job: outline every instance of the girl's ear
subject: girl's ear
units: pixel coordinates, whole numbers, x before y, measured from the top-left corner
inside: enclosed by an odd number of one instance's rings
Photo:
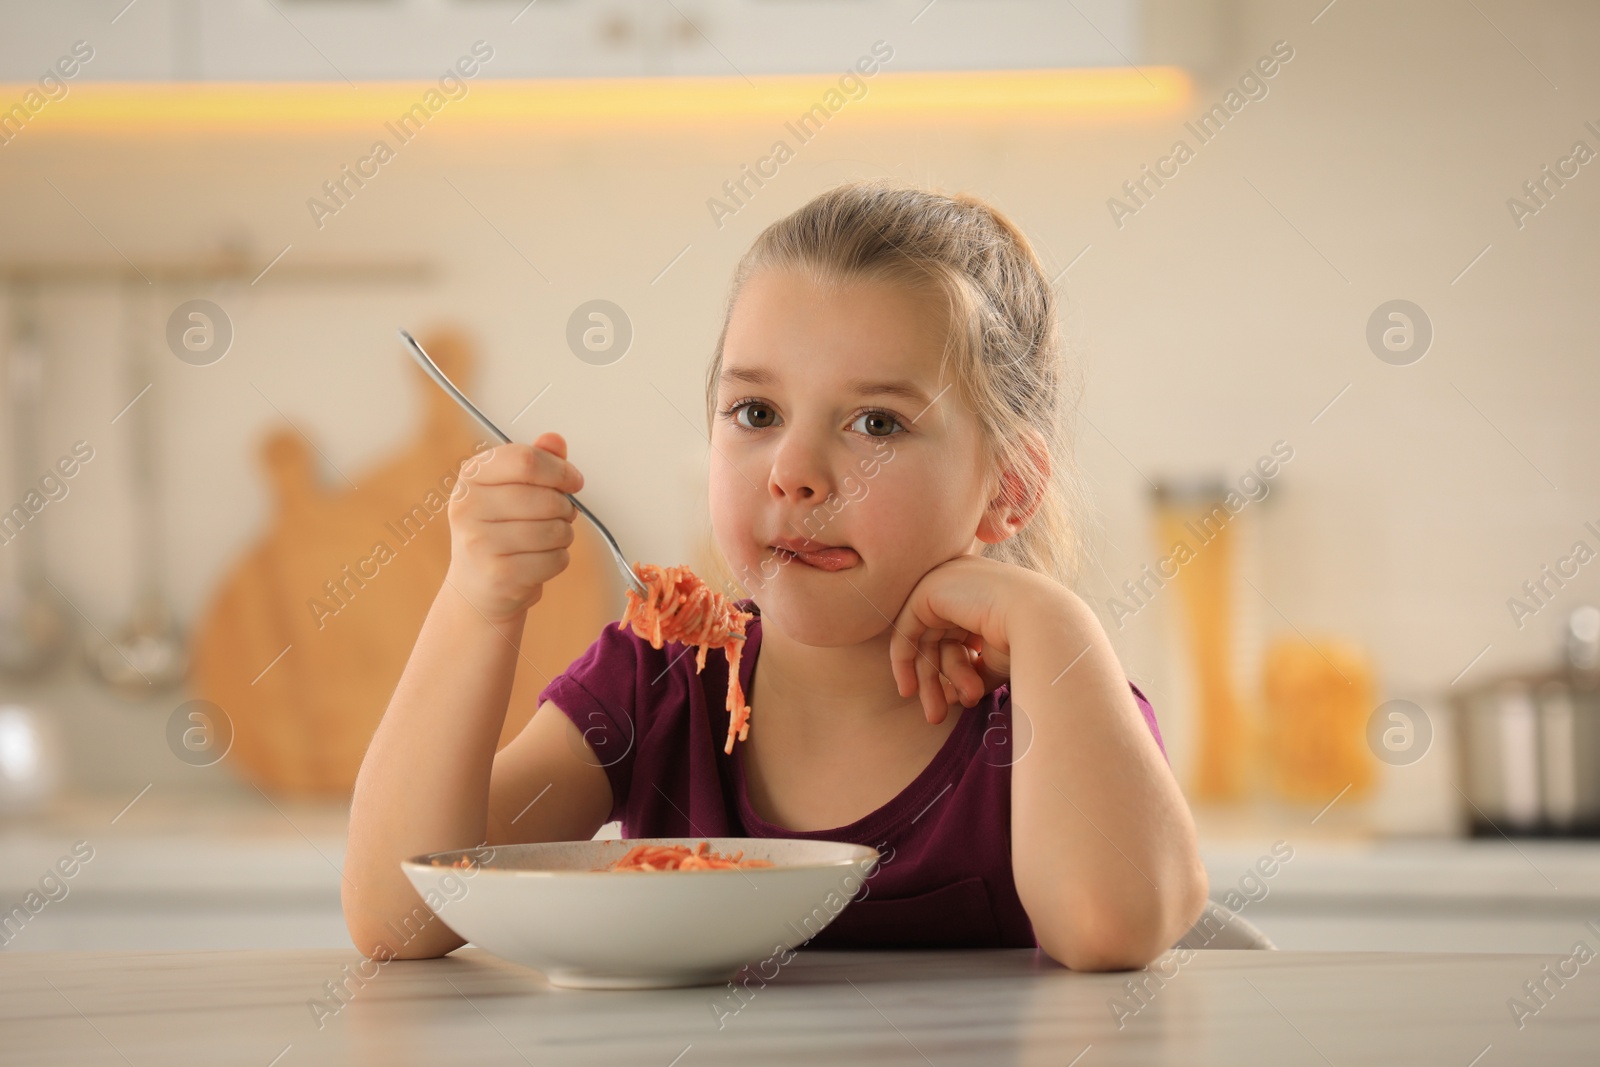
[[[1049,484],[1052,468],[1048,447],[1042,435],[1035,431],[1027,431],[1022,444],[1026,462],[1036,474],[1032,479],[1023,478],[1014,467],[1008,467],[1001,473],[1000,490],[987,506],[976,533],[977,538],[985,543],[998,543],[1008,539],[1020,531],[1032,517],[1042,502],[1042,493]]]

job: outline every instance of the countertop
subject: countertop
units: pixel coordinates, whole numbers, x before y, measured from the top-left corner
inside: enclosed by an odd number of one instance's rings
[[[440,960],[390,962],[318,1013],[310,1007],[361,958],[352,951],[302,950],[147,953],[0,953],[0,1024],[7,1061],[35,1064],[246,1064],[287,1067],[309,1064],[618,1064],[693,1067],[703,1064],[1013,1064],[1094,1067],[1115,1064],[1446,1064],[1455,1066],[1589,1062],[1600,1037],[1600,962],[1590,961],[1519,1028],[1506,1003],[1552,959],[1528,955],[1208,951],[1164,956],[1147,972],[1078,975],[1029,950],[904,953],[801,951],[764,987],[754,978],[742,1002],[725,986],[656,991],[595,992],[551,989],[537,973],[468,947]],[[1143,1004],[1126,991],[1134,979],[1144,983]]]
[[[27,820],[0,820],[0,912],[16,907],[77,841],[94,855],[64,887],[70,895],[43,908],[16,936],[0,936],[4,952],[295,949],[349,949],[338,893],[348,812],[344,805],[273,801],[257,793],[232,803],[201,799],[158,785],[117,795],[74,798]],[[1236,820],[1200,843],[1215,900],[1232,900],[1281,947],[1290,950],[1400,950],[1424,952],[1566,952],[1600,910],[1600,842],[1374,838],[1332,828],[1331,815],[1317,824]],[[1262,865],[1292,849],[1292,859]]]
[[[0,894],[23,892],[77,840],[93,848],[92,877],[82,879],[81,893],[189,900],[226,893],[296,894],[336,899],[348,818],[346,805],[274,801],[261,794],[244,802],[221,803],[154,789],[122,796],[74,797],[37,818],[0,820]],[[1226,824],[1223,833],[1202,834],[1201,850],[1216,897],[1250,877],[1264,858],[1291,856],[1267,878],[1272,895],[1302,899],[1417,900],[1433,904],[1451,899],[1564,906],[1600,911],[1600,840],[1533,840],[1378,837],[1369,833],[1329,832],[1313,826]],[[617,837],[617,824],[608,824],[598,836]]]

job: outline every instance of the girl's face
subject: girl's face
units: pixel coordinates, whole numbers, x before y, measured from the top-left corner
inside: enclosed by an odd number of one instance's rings
[[[937,379],[945,340],[944,313],[937,301],[890,282],[852,282],[824,289],[796,272],[768,270],[749,278],[735,304],[726,331],[711,444],[710,503],[714,535],[733,572],[769,620],[795,641],[822,647],[859,643],[885,632],[919,579],[931,568],[974,549],[988,499],[979,425],[950,382]]]

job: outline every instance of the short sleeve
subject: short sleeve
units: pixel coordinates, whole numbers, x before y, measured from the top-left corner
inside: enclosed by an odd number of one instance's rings
[[[1160,749],[1164,758],[1171,760],[1167,757],[1155,714],[1152,706],[1140,689],[1130,681],[1130,685],[1145,721]]]
[[[654,649],[630,630],[609,622],[588,649],[541,689],[537,700],[554,702],[571,720],[594,753],[593,758],[608,776],[614,801],[607,822],[619,818],[629,794],[637,746],[639,685],[640,676],[652,676],[664,669],[666,661],[661,650]],[[587,761],[591,758],[586,751],[579,754]]]

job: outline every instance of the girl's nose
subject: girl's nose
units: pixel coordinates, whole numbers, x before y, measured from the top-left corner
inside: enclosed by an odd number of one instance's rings
[[[800,502],[826,498],[829,493],[829,478],[820,448],[816,445],[799,439],[798,435],[790,435],[778,448],[774,455],[769,476],[769,490],[778,498],[788,497]]]

